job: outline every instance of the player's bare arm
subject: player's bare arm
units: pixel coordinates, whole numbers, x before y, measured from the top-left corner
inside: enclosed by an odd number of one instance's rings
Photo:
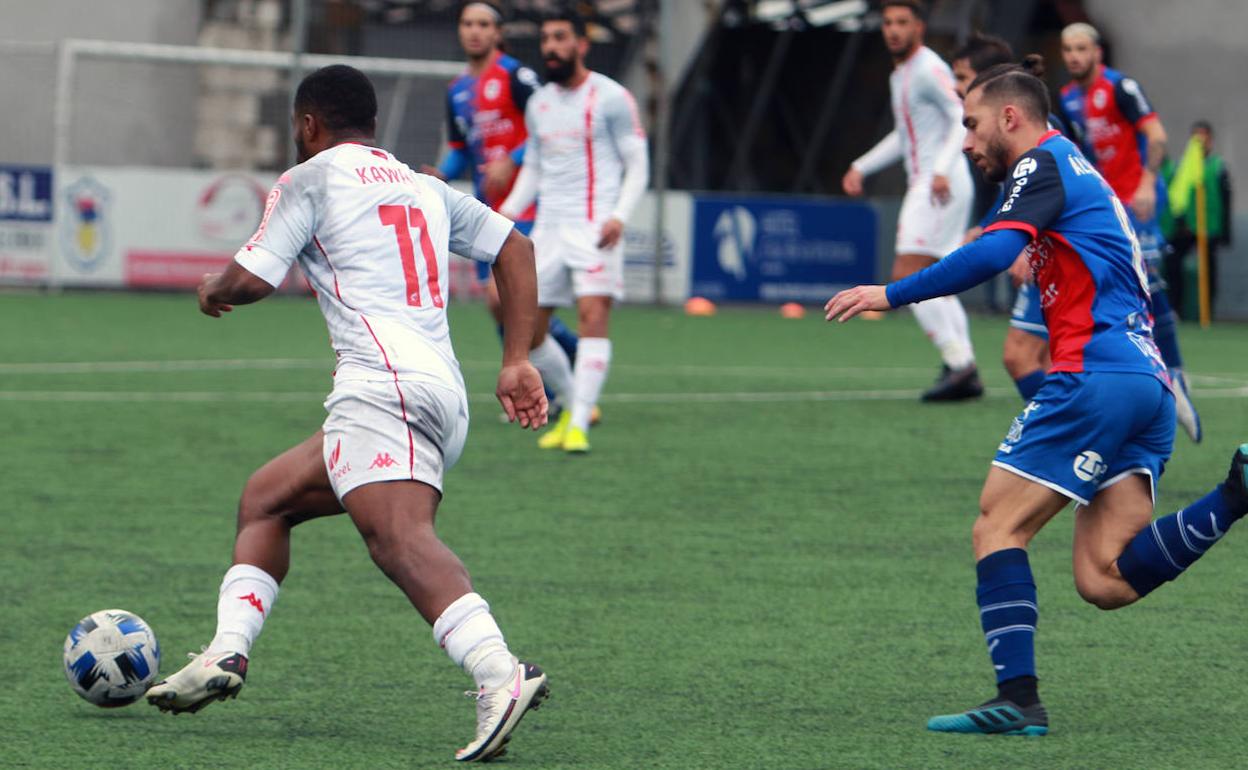
[[[503,343],[503,362],[499,376],[496,394],[510,421],[519,421],[522,427],[536,430],[546,424],[548,406],[540,374],[530,363],[528,357],[530,343],[534,336],[538,318],[536,274],[532,242],[513,228],[494,262],[493,273],[502,306],[504,336]]]
[[[1145,164],[1139,185],[1131,201],[1132,208],[1141,220],[1149,220],[1153,217],[1156,207],[1156,175],[1165,152],[1166,135],[1164,127],[1159,119],[1154,118],[1144,123],[1140,130],[1145,134],[1147,146]]]
[[[201,312],[212,317],[220,317],[222,312],[230,312],[234,305],[242,305],[254,303],[266,297],[274,291],[273,286],[244,268],[236,262],[231,262],[223,273],[205,274],[198,288],[198,296]]]

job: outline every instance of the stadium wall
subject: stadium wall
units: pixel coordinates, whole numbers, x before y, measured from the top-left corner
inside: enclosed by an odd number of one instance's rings
[[[0,0],[0,19],[5,20],[0,37],[31,46],[21,52],[5,52],[0,73],[0,102],[9,110],[20,109],[20,119],[7,119],[0,147],[0,163],[45,164],[53,161],[53,118],[56,78],[55,42],[67,38],[193,45],[200,29],[202,4],[199,0],[110,0],[106,2]],[[116,65],[84,69],[75,90],[76,119],[71,143],[79,158],[141,159],[145,164],[191,166],[198,79],[194,70]],[[116,82],[125,80],[124,101],[119,101]]]

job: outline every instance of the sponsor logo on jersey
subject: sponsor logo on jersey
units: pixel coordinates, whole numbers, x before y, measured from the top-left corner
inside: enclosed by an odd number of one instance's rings
[[[1074,473],[1081,480],[1087,482],[1097,481],[1107,472],[1108,466],[1099,453],[1091,450],[1085,450],[1076,457],[1073,464]]]
[[[1016,165],[1013,171],[1013,178],[1018,179],[1028,176],[1036,171],[1038,164],[1037,160],[1033,157],[1023,157]]]

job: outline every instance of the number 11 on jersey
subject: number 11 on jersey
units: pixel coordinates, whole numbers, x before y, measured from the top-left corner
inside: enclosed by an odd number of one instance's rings
[[[377,208],[380,221],[385,226],[394,228],[405,279],[408,305],[421,308],[421,276],[419,267],[416,262],[414,245],[411,229],[415,228],[419,234],[420,246],[424,259],[430,296],[434,307],[441,309],[444,305],[439,285],[437,257],[427,230],[426,220],[420,208],[398,205],[382,205]]]

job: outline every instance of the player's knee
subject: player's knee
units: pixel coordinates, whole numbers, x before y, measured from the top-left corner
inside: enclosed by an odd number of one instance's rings
[[[1104,575],[1088,576],[1082,576],[1076,575],[1076,589],[1079,595],[1083,600],[1099,609],[1108,611],[1120,608],[1133,602],[1135,597]]]
[[[277,504],[277,499],[272,493],[269,485],[260,473],[255,473],[247,482],[240,497],[238,509],[238,521],[240,529],[248,524],[258,522],[267,521],[281,516],[282,512]]]
[[[1004,367],[1012,378],[1017,379],[1037,367],[1029,365],[1024,354],[1020,347],[1007,338],[1002,353],[1002,359]]]

